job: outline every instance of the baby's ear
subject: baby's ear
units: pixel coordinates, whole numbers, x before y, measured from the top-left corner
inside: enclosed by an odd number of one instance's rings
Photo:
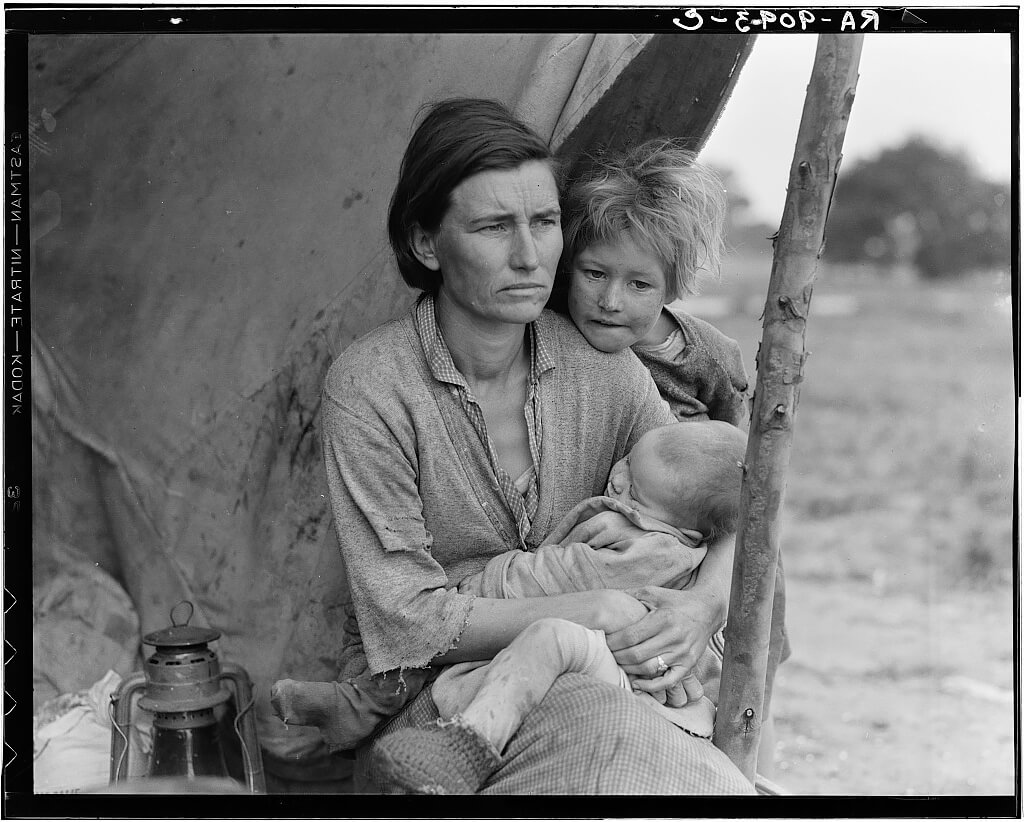
[[[436,255],[436,235],[427,232],[417,224],[410,231],[410,246],[418,261],[431,271],[440,271],[440,263]]]

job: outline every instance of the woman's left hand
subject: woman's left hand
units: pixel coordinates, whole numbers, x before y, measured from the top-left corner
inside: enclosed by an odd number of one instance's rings
[[[651,610],[634,624],[607,635],[607,643],[619,665],[628,673],[637,678],[634,686],[646,691],[667,689],[680,683],[698,661],[715,631],[721,626],[724,616],[709,600],[693,591],[683,591],[650,586],[628,592]]]

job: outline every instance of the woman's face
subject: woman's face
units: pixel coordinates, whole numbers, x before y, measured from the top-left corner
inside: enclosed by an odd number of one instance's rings
[[[644,339],[653,328],[665,301],[666,279],[664,267],[659,257],[637,245],[627,233],[615,241],[592,244],[576,255],[572,264],[569,297],[569,309],[572,319],[591,345],[604,352],[616,352]]]
[[[463,180],[452,192],[450,206],[435,234],[415,233],[413,248],[422,263],[442,276],[439,298],[469,318],[478,321],[524,324],[537,320],[549,296],[562,247],[562,239],[557,187],[551,169],[542,161],[530,161],[514,169],[485,171]]]

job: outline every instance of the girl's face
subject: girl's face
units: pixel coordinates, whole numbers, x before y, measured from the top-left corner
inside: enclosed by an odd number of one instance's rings
[[[636,244],[629,235],[624,234],[615,241],[592,244],[576,255],[571,267],[569,309],[572,319],[591,345],[599,350],[610,353],[622,350],[639,341],[644,341],[655,325],[665,301],[666,287],[666,274],[663,264],[657,256]]]

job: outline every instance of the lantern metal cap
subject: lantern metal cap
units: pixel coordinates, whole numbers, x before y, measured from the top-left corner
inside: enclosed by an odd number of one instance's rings
[[[184,600],[176,605],[171,611],[171,626],[148,634],[143,637],[143,643],[157,647],[166,646],[179,647],[205,644],[221,637],[221,632],[213,628],[195,627],[187,625],[194,614],[194,606],[190,601]],[[188,612],[181,622],[174,616],[182,606],[188,606]]]
[[[173,626],[150,633],[143,637],[143,642],[149,645],[158,646],[187,646],[205,644],[221,637],[221,632],[215,629],[189,626]]]

